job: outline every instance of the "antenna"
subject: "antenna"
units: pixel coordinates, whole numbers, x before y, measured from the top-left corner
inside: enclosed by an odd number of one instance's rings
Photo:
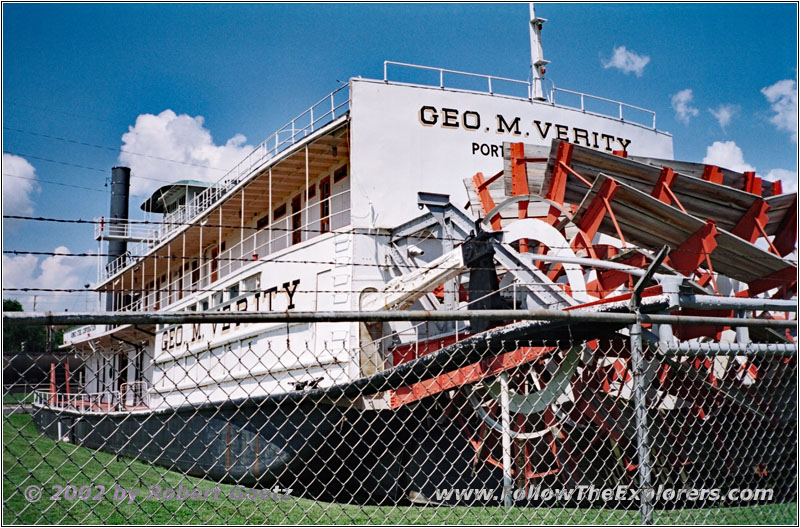
[[[543,52],[541,42],[541,32],[543,24],[547,19],[535,17],[534,8],[534,3],[529,3],[530,15],[530,35],[531,55],[532,83],[531,98],[539,100],[546,100],[543,89],[544,75],[546,71],[545,66],[550,63],[543,58]]]

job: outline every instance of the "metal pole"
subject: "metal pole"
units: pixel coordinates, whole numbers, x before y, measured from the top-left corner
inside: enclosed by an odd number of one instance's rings
[[[308,206],[309,180],[309,150],[306,144],[305,151],[305,182],[304,203],[300,206],[300,216],[301,214],[300,225],[304,227],[303,216],[303,212]],[[301,241],[308,238],[306,231],[301,231],[300,236]],[[306,224],[308,221],[308,211],[307,210],[305,216]]]
[[[637,321],[632,325],[630,334],[631,346],[631,357],[634,392],[635,425],[636,429],[640,500],[640,511],[642,524],[647,525],[653,524],[653,493],[651,481],[649,456],[650,452],[648,434],[646,398],[646,381],[642,347],[642,330],[637,311]]]
[[[268,244],[267,248],[265,252],[265,256],[271,253],[272,231],[272,226],[274,221],[273,214],[273,205],[272,182],[272,169],[270,166],[268,173]]]
[[[532,310],[446,310],[431,311],[417,310],[399,311],[384,310],[378,311],[259,312],[255,311],[207,312],[163,312],[159,313],[141,312],[3,312],[3,324],[45,324],[64,325],[87,324],[167,324],[233,322],[243,323],[294,322],[441,321],[489,320],[494,321],[546,321],[557,320],[575,323],[611,323],[623,326],[635,323],[638,317],[631,313],[607,313],[588,311]],[[717,317],[658,315],[639,314],[639,319],[641,323],[728,326],[734,325],[754,327],[781,328],[794,328],[798,322],[791,320],[735,319]]]
[[[507,372],[502,372],[499,376],[501,391],[501,414],[502,436],[502,454],[503,476],[503,487],[504,507],[510,507],[513,505],[512,500],[512,492],[511,443],[510,429],[511,425],[509,408],[510,406],[509,395],[508,376]]]

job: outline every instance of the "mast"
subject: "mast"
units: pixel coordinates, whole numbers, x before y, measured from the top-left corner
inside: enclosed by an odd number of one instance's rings
[[[530,34],[531,56],[532,82],[531,97],[538,100],[546,100],[544,93],[544,75],[546,71],[545,67],[550,61],[543,59],[543,52],[541,42],[541,32],[543,24],[547,19],[535,17],[534,8],[534,3],[529,3],[530,15]]]

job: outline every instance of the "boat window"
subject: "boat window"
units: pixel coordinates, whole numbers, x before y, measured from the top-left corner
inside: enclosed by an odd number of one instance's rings
[[[286,214],[286,204],[282,204],[282,205],[278,207],[274,210],[273,217],[274,220],[278,220]]]
[[[316,186],[317,185],[313,184],[309,187],[308,193],[308,197],[309,199],[315,197],[316,195]]]
[[[211,277],[210,279],[212,283],[216,281],[218,277],[218,251],[217,247],[213,247],[210,253],[211,257],[210,266],[210,273]]]
[[[302,222],[301,215],[301,196],[299,195],[292,199],[291,205],[292,215],[291,221],[292,227],[292,244],[296,244],[302,241],[302,235],[301,226]]]
[[[211,306],[214,307],[219,306],[223,301],[223,296],[222,292],[218,292],[218,293],[213,294],[211,300]]]
[[[248,278],[243,281],[243,289],[244,293],[252,294],[257,292],[259,288],[259,273]]]
[[[320,232],[323,233],[330,231],[330,178],[327,177],[320,181]]]
[[[239,283],[237,282],[228,288],[228,300],[233,299],[239,296]]]
[[[348,167],[349,166],[345,165],[344,166],[338,169],[334,172],[334,183],[337,183],[347,177],[348,173]]]
[[[269,214],[266,215],[257,220],[257,222],[256,226],[257,230],[260,230],[268,226],[270,222]]]
[[[200,273],[199,264],[197,260],[193,260],[191,266],[191,291],[196,291],[198,287],[200,279]]]
[[[202,312],[203,311],[207,311],[209,308],[209,299],[207,298],[203,300],[202,300],[200,304]]]

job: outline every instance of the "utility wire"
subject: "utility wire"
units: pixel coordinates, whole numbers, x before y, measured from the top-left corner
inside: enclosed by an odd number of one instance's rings
[[[224,169],[190,162],[167,158],[136,152],[120,147],[113,147],[95,144],[67,138],[45,134],[27,130],[8,127],[4,126],[3,129],[6,130],[64,142],[84,146],[115,152],[122,152],[133,155],[174,163],[201,168],[210,169],[227,173],[231,169]]]
[[[54,159],[35,156],[34,155],[17,152],[7,151],[3,152],[28,159],[32,159],[42,161],[78,168],[100,172],[104,174],[107,174],[109,170],[100,168],[76,164]],[[132,177],[165,183],[174,183],[167,180],[136,175],[135,173],[130,176]]]

